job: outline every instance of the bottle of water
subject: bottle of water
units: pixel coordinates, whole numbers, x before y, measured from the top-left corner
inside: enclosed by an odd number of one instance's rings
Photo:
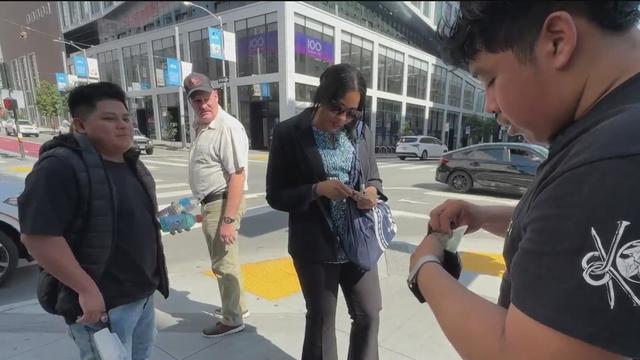
[[[199,202],[196,198],[190,197],[186,197],[173,202],[167,207],[158,212],[158,219],[160,223],[162,231],[171,233],[172,235],[183,230],[189,231],[195,224],[202,221],[202,216],[199,214],[194,214],[195,211]]]

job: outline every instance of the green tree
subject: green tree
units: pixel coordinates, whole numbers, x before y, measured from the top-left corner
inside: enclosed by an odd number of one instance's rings
[[[40,81],[39,85],[36,90],[36,106],[39,112],[45,119],[48,124],[57,124],[57,120],[58,116],[64,116],[65,112],[66,98],[58,92],[56,86],[46,81]]]

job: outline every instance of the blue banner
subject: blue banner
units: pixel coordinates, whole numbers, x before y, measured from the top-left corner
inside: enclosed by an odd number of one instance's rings
[[[223,41],[223,33],[221,29],[208,27],[209,37],[210,57],[216,59],[223,60],[224,58],[222,43]]]
[[[166,86],[181,86],[181,66],[180,62],[176,59],[172,58],[167,58],[167,73],[165,77]]]
[[[59,91],[63,91],[66,89],[68,81],[67,78],[67,74],[63,73],[57,73],[55,74],[56,76],[57,90]]]
[[[83,56],[75,55],[73,58],[76,76],[81,77],[88,78],[89,73],[88,72],[88,65],[86,60]]]
[[[264,83],[262,84],[261,85],[261,94],[263,99],[269,99],[271,98],[270,91],[270,84],[268,83]]]

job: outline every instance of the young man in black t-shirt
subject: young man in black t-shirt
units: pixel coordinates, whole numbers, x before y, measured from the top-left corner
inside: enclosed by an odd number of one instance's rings
[[[454,24],[442,31],[445,51],[454,65],[467,68],[486,85],[486,110],[497,114],[499,123],[508,128],[510,135],[521,134],[530,142],[550,145],[549,159],[539,168],[536,179],[516,208],[478,206],[462,201],[448,201],[431,211],[430,225],[436,232],[450,233],[453,226],[469,225],[468,233],[482,229],[506,238],[504,252],[507,268],[500,291],[499,305],[495,305],[468,291],[439,266],[443,253],[442,246],[434,236],[426,236],[411,258],[411,270],[418,270],[417,283],[447,337],[462,357],[477,359],[619,359],[640,357],[640,179],[640,31],[637,27],[640,2],[575,2],[499,1],[495,2],[463,2]]]
[[[57,136],[42,147],[39,160],[26,180],[24,192],[19,198],[19,215],[23,242],[44,271],[39,279],[38,298],[47,311],[64,317],[83,360],[96,358],[95,344],[91,338],[93,333],[107,326],[118,336],[128,352],[128,358],[149,359],[155,336],[153,294],[157,290],[168,296],[168,282],[158,224],[155,216],[157,207],[154,182],[149,172],[131,149],[133,129],[126,103],[126,95],[118,85],[107,83],[97,83],[75,88],[69,95],[69,109],[73,117],[74,133]]]

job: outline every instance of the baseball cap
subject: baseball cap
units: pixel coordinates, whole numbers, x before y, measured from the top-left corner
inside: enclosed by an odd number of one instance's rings
[[[193,72],[186,77],[183,84],[184,88],[187,93],[187,97],[190,97],[194,92],[199,91],[204,91],[210,94],[214,89],[209,78],[205,75],[200,73]]]

